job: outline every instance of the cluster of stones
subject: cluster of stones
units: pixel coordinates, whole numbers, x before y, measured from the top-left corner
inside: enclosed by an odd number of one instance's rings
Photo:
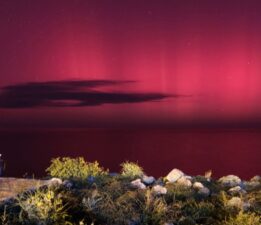
[[[194,182],[193,184],[193,177],[189,176],[185,174],[180,170],[175,168],[165,177],[166,183],[175,183],[181,186],[187,187],[191,187],[193,188],[200,194],[207,196],[210,194],[210,190],[206,187],[200,182]],[[152,188],[152,192],[158,195],[167,193],[167,190],[165,186],[164,188],[164,183],[160,182],[157,182],[155,178],[151,176],[149,176],[143,175],[142,177],[132,181],[131,184],[134,187],[140,189],[146,189],[148,185],[149,186],[153,185]]]
[[[238,176],[232,175],[227,176],[221,177],[218,181],[221,187],[234,197],[230,198],[226,203],[226,207],[234,207],[246,211],[251,207],[251,203],[242,199],[233,195],[238,195],[242,196],[246,194],[251,191],[261,187],[261,176],[255,176],[249,181],[242,181]],[[200,182],[194,181],[193,177],[184,174],[181,170],[177,169],[173,169],[165,178],[167,183],[175,183],[184,187],[193,188],[196,192],[202,196],[207,197],[211,195],[211,191]],[[134,187],[140,189],[145,189],[151,187],[152,192],[156,195],[163,195],[167,194],[167,189],[164,185],[164,182],[159,182],[153,177],[144,175],[142,178],[132,181],[131,184]],[[205,178],[210,182],[211,182],[210,176]],[[163,224],[166,225],[172,225],[174,224],[168,223]]]
[[[165,177],[165,183],[161,180],[157,180],[152,176],[143,175],[141,178],[136,179],[131,182],[131,187],[139,189],[146,189],[150,187],[152,192],[156,195],[163,195],[167,194],[167,189],[164,184],[172,183],[187,188],[193,188],[196,192],[202,196],[207,197],[211,195],[211,192],[208,187],[204,186],[201,182],[196,181],[192,176],[188,176],[180,170],[175,168]],[[226,191],[233,196],[239,195],[243,196],[249,192],[258,188],[261,188],[261,176],[255,176],[248,181],[241,180],[238,176],[232,175],[227,175],[229,176],[224,176],[219,179],[218,182],[221,186]],[[244,202],[240,197],[233,197],[227,202],[227,206],[232,207],[237,207],[246,210],[251,206],[248,202]],[[53,178],[50,180],[46,181],[46,185],[50,186],[62,184],[68,188],[72,187],[72,183],[66,180],[64,181],[58,178]],[[211,179],[210,177],[206,179],[211,183]]]
[[[218,182],[229,194],[234,195],[242,195],[247,194],[247,192],[251,191],[257,188],[261,188],[261,177],[257,176],[253,177],[250,181],[243,181],[237,176],[233,175],[229,175],[219,178]],[[192,188],[199,194],[205,197],[211,196],[211,191],[205,186],[200,182],[194,181],[193,177],[187,175],[180,170],[175,168],[165,177],[166,183],[174,183],[187,188]],[[164,182],[157,181],[154,177],[150,176],[143,175],[141,178],[133,180],[130,185],[136,188],[141,189],[145,189],[151,187],[152,192],[157,195],[163,195],[167,193],[167,189],[164,185]],[[227,207],[236,207],[241,209],[246,210],[250,207],[250,203],[244,201],[239,197],[232,197],[227,203]],[[211,179],[209,176],[207,179],[211,183]]]
[[[255,176],[249,181],[243,181],[237,176],[233,175],[229,175],[223,177],[218,180],[223,187],[228,189],[228,193],[232,195],[239,195],[243,196],[249,192],[258,188],[261,188],[261,177],[259,176]],[[249,209],[251,205],[250,202],[246,201],[239,197],[233,197],[226,203],[228,207],[235,207],[241,209],[245,211]]]
[[[141,189],[146,189],[150,187],[153,194],[156,195],[163,195],[167,194],[167,189],[164,185],[170,183],[176,184],[188,188],[192,188],[199,194],[204,197],[207,197],[211,195],[211,191],[205,186],[200,182],[196,181],[192,177],[187,175],[180,170],[175,168],[165,177],[165,183],[161,180],[157,180],[152,176],[144,175],[140,178],[133,180],[130,185],[134,188]],[[261,176],[255,176],[248,181],[242,181],[238,176],[232,175],[227,175],[229,176],[224,176],[219,179],[218,182],[221,186],[225,190],[234,197],[230,198],[226,203],[228,207],[234,207],[239,208],[243,210],[247,210],[251,205],[250,203],[245,201],[241,198],[236,196],[243,196],[249,192],[258,188],[261,188]],[[52,179],[45,181],[45,185],[50,186],[64,185],[68,188],[70,188],[74,185],[68,180],[63,181],[58,178],[52,178]],[[211,183],[211,178],[206,179]]]

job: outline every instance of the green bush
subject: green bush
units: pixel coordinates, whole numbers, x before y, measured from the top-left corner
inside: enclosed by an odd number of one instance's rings
[[[111,195],[105,192],[99,192],[98,190],[94,190],[90,195],[90,193],[83,198],[82,203],[84,209],[86,213],[90,217],[90,221],[96,221],[96,224],[104,224],[123,225],[127,225],[138,216],[134,206],[135,196],[136,198],[135,192],[131,193],[126,193],[126,195],[122,196],[118,199],[113,199]]]
[[[193,199],[189,200],[187,200],[187,201],[183,203],[182,212],[185,217],[189,217],[199,224],[208,224],[207,221],[211,218],[215,216],[216,211],[215,207],[212,203],[204,201],[198,202]]]
[[[223,223],[225,225],[261,225],[260,217],[253,213],[251,214],[245,213],[241,211],[237,214],[237,216],[235,217],[230,217],[229,220]]]
[[[174,183],[169,183],[164,186],[167,188],[167,193],[165,197],[166,201],[168,202],[183,201],[181,200],[185,201],[187,199],[192,198],[195,193],[194,194],[194,190],[189,187],[182,186]]]
[[[168,218],[167,213],[169,209],[168,205],[167,204],[164,199],[164,198],[159,197],[155,198],[149,189],[145,193],[144,197],[144,201],[142,202],[141,209],[142,209],[141,222],[142,225],[146,225],[148,224],[155,225],[162,224],[167,221]]]
[[[25,193],[17,198],[18,205],[20,206],[21,210],[19,216],[19,221],[24,222],[31,224],[35,223],[38,224],[65,224],[66,218],[68,217],[66,207],[63,203],[61,196],[56,194],[54,190],[49,188],[46,190],[42,190],[38,189],[37,191],[33,192]]]
[[[49,175],[53,177],[57,177],[63,179],[69,179],[73,178],[80,179],[85,179],[89,176],[93,176],[95,177],[107,174],[108,172],[109,171],[105,171],[102,167],[100,167],[98,162],[96,161],[92,163],[88,162],[85,161],[83,157],[74,158],[66,157],[60,158],[56,158],[51,160],[51,164],[46,170],[46,171]]]
[[[121,175],[125,177],[131,178],[132,179],[137,177],[141,177],[144,173],[143,168],[138,165],[137,163],[131,162],[126,161],[121,164],[122,169],[121,170]]]
[[[260,216],[261,218],[261,187],[260,190],[254,191],[249,193],[248,196],[248,201],[251,202],[251,206],[253,207],[254,212]]]

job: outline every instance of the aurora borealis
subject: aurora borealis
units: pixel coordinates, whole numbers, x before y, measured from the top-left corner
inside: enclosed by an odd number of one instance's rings
[[[41,126],[40,119],[46,123],[61,114],[65,119],[55,126],[64,126],[73,112],[87,127],[89,122],[85,115],[97,117],[97,122],[121,117],[121,122],[132,120],[142,123],[143,119],[152,124],[194,123],[199,124],[234,123],[247,125],[260,124],[261,108],[258,103],[261,96],[260,84],[261,30],[261,5],[259,1],[164,1],[160,3],[156,1],[70,1],[22,1],[4,1],[0,2],[1,18],[0,25],[2,34],[0,38],[1,51],[0,60],[1,86],[27,83],[66,80],[104,80],[137,81],[133,84],[115,87],[116,91],[153,92],[165,94],[187,96],[186,98],[169,99],[162,102],[128,105],[128,112],[125,111],[126,107],[105,105],[101,113],[101,108],[81,109],[82,113],[75,110],[68,115],[67,110],[33,110],[34,118],[30,116],[31,110],[23,110],[18,113],[5,109],[0,112],[10,121],[3,123],[7,126],[16,126],[11,121],[20,120],[26,125],[27,116],[34,120],[29,126]],[[71,124],[67,126],[78,127],[79,123]]]
[[[183,129],[221,129],[259,129],[261,124],[261,2],[257,0],[130,0],[22,0],[0,0],[0,7],[0,129],[5,130],[84,129],[100,128],[105,129]],[[259,142],[255,144],[251,148],[256,148],[255,155],[259,155]],[[210,141],[206,140],[206,151],[211,151]],[[251,137],[242,144],[246,148]],[[252,171],[260,169],[255,163]],[[170,146],[174,148],[175,143],[170,142]],[[10,159],[12,153],[6,153]],[[246,158],[242,152],[241,159]],[[183,150],[182,144],[178,149]]]

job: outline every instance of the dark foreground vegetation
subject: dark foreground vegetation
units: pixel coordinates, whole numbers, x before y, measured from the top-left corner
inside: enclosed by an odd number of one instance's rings
[[[203,176],[189,176],[177,169],[172,170],[166,177],[156,179],[145,175],[144,171],[138,164],[130,162],[123,162],[121,174],[111,174],[96,162],[92,163],[87,162],[82,158],[59,158],[53,160],[47,171],[48,175],[53,178],[49,179],[45,185],[22,192],[14,198],[5,199],[0,205],[0,224],[7,225],[47,225],[51,224],[86,225],[175,225],[261,225],[261,176],[256,176],[248,181],[242,181],[239,177],[232,175],[226,176],[216,180],[211,177],[211,170]]]

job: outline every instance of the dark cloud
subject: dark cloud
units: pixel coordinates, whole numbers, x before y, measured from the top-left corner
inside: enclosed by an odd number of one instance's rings
[[[169,96],[159,93],[142,93],[120,92],[113,92],[96,90],[95,88],[112,85],[122,85],[126,83],[134,82],[132,81],[97,80],[70,80],[68,81],[34,82],[7,86],[2,88],[0,94],[0,108],[23,108],[46,107],[72,107],[95,106],[107,103],[113,104],[145,102],[161,100]],[[179,97],[178,95],[170,96],[173,97]]]

